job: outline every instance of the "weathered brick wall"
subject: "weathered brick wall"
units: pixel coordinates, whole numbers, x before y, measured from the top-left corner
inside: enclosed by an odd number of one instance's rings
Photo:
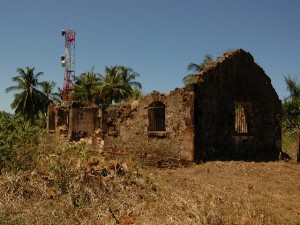
[[[271,81],[262,68],[257,65],[250,54],[242,50],[238,50],[227,54],[216,62],[209,68],[204,71],[199,78],[200,83],[196,89],[195,131],[196,135],[195,149],[196,158],[200,160],[219,159],[271,159],[277,156],[281,147],[281,131],[280,124],[281,106],[280,101],[276,93],[271,84]],[[251,115],[252,120],[251,129],[253,132],[249,134],[236,134],[235,129],[235,102],[243,102],[251,105],[252,110]]]
[[[89,107],[75,107],[70,109],[69,115],[70,119],[69,124],[69,137],[73,139],[73,140],[77,140],[84,137],[91,136],[94,132],[95,130],[99,128],[100,124],[99,115],[99,108]]]
[[[55,132],[56,125],[55,120],[56,112],[55,105],[53,104],[48,106],[47,117],[47,130],[50,132]]]
[[[106,110],[102,110],[96,107],[89,107],[79,102],[70,102],[65,107],[55,106],[48,107],[48,129],[60,135],[68,133],[69,139],[75,140],[91,135],[100,127],[97,133],[105,139],[105,151],[114,151],[154,157],[163,159],[167,157],[191,160],[214,160],[218,159],[265,160],[276,159],[281,149],[281,103],[272,85],[271,81],[262,68],[255,63],[251,54],[239,49],[225,54],[214,62],[199,75],[199,83],[195,85],[189,85],[184,88],[178,88],[167,94],[161,94],[157,92],[144,96],[138,101],[113,105]],[[149,118],[163,113],[165,116],[163,126],[160,119],[149,125]],[[164,110],[158,112],[150,111],[155,108],[163,106]],[[162,129],[152,130],[158,124]]]
[[[135,153],[139,155],[151,156],[159,158],[169,157],[173,158],[193,160],[194,148],[193,113],[194,107],[194,97],[193,86],[185,89],[176,89],[168,94],[160,94],[157,92],[144,96],[138,101],[126,104],[119,104],[111,106],[107,111],[107,131],[105,137],[105,149],[108,151],[116,151],[128,153]],[[165,106],[165,124],[166,132],[148,132],[148,106],[155,101],[161,101]]]
[[[60,105],[56,104],[52,104],[48,106],[47,119],[47,128],[49,132],[54,133],[59,136],[60,135],[63,133],[67,132],[68,126],[68,119],[69,109],[67,108],[62,108]]]

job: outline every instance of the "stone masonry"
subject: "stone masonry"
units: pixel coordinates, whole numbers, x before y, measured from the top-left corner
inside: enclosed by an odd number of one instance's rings
[[[130,104],[119,104],[111,106],[107,111],[107,119],[108,123],[107,132],[105,132],[105,149],[119,151],[127,153],[143,154],[154,157],[167,157],[190,160],[194,160],[194,135],[193,122],[194,100],[194,92],[191,85],[189,88],[176,89],[168,94],[161,94],[155,91],[150,94],[143,97],[138,101],[134,101]],[[165,129],[156,131],[149,130],[149,107],[151,103],[160,101],[165,107]]]
[[[48,116],[47,125],[49,132],[55,133],[58,135],[63,135],[70,140],[79,140],[80,138],[84,138],[90,136],[94,134],[96,130],[100,128],[100,123],[102,110],[98,107],[87,105],[77,102],[70,102],[66,105],[62,106],[54,104],[48,107]]]
[[[199,75],[197,87],[195,91],[195,103],[196,107],[195,114],[195,159],[201,160],[222,159],[233,159],[266,160],[277,159],[281,146],[281,103],[273,87],[272,87],[270,78],[266,75],[263,69],[255,63],[251,54],[239,49],[225,54]]]
[[[48,130],[60,134],[65,134],[70,140],[75,140],[92,135],[96,133],[104,139],[104,151],[126,154],[134,154],[145,157],[154,157],[159,159],[170,158],[199,161],[216,160],[277,160],[281,147],[281,103],[272,85],[271,81],[262,68],[255,63],[251,54],[240,49],[226,53],[220,57],[199,74],[197,84],[189,85],[183,88],[178,88],[165,95],[155,91],[142,97],[137,101],[115,104],[105,109],[73,102],[64,107],[55,105],[50,106],[48,112]]]

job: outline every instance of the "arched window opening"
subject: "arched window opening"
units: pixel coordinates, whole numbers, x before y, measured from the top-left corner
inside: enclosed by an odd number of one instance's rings
[[[148,127],[148,131],[165,131],[165,106],[162,102],[158,101],[154,101],[149,105],[148,112],[148,120],[149,122]]]

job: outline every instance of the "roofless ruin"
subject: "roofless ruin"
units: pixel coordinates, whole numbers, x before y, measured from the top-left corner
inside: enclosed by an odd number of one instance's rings
[[[103,151],[128,153],[140,155],[144,157],[171,158],[199,161],[216,160],[277,160],[281,147],[281,103],[271,83],[270,79],[261,67],[255,63],[251,54],[240,49],[225,53],[198,75],[198,83],[174,90],[167,94],[162,94],[155,91],[143,97],[138,101],[116,104],[105,109],[94,106],[88,106],[78,102],[71,102],[62,106],[58,105],[50,105],[48,111],[48,130],[59,135],[65,135],[71,140],[78,140],[83,137],[96,136],[104,140]]]

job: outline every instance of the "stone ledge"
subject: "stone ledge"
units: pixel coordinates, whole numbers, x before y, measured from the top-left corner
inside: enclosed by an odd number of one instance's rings
[[[155,137],[167,137],[168,136],[168,132],[166,131],[148,131],[147,134],[148,136]]]

